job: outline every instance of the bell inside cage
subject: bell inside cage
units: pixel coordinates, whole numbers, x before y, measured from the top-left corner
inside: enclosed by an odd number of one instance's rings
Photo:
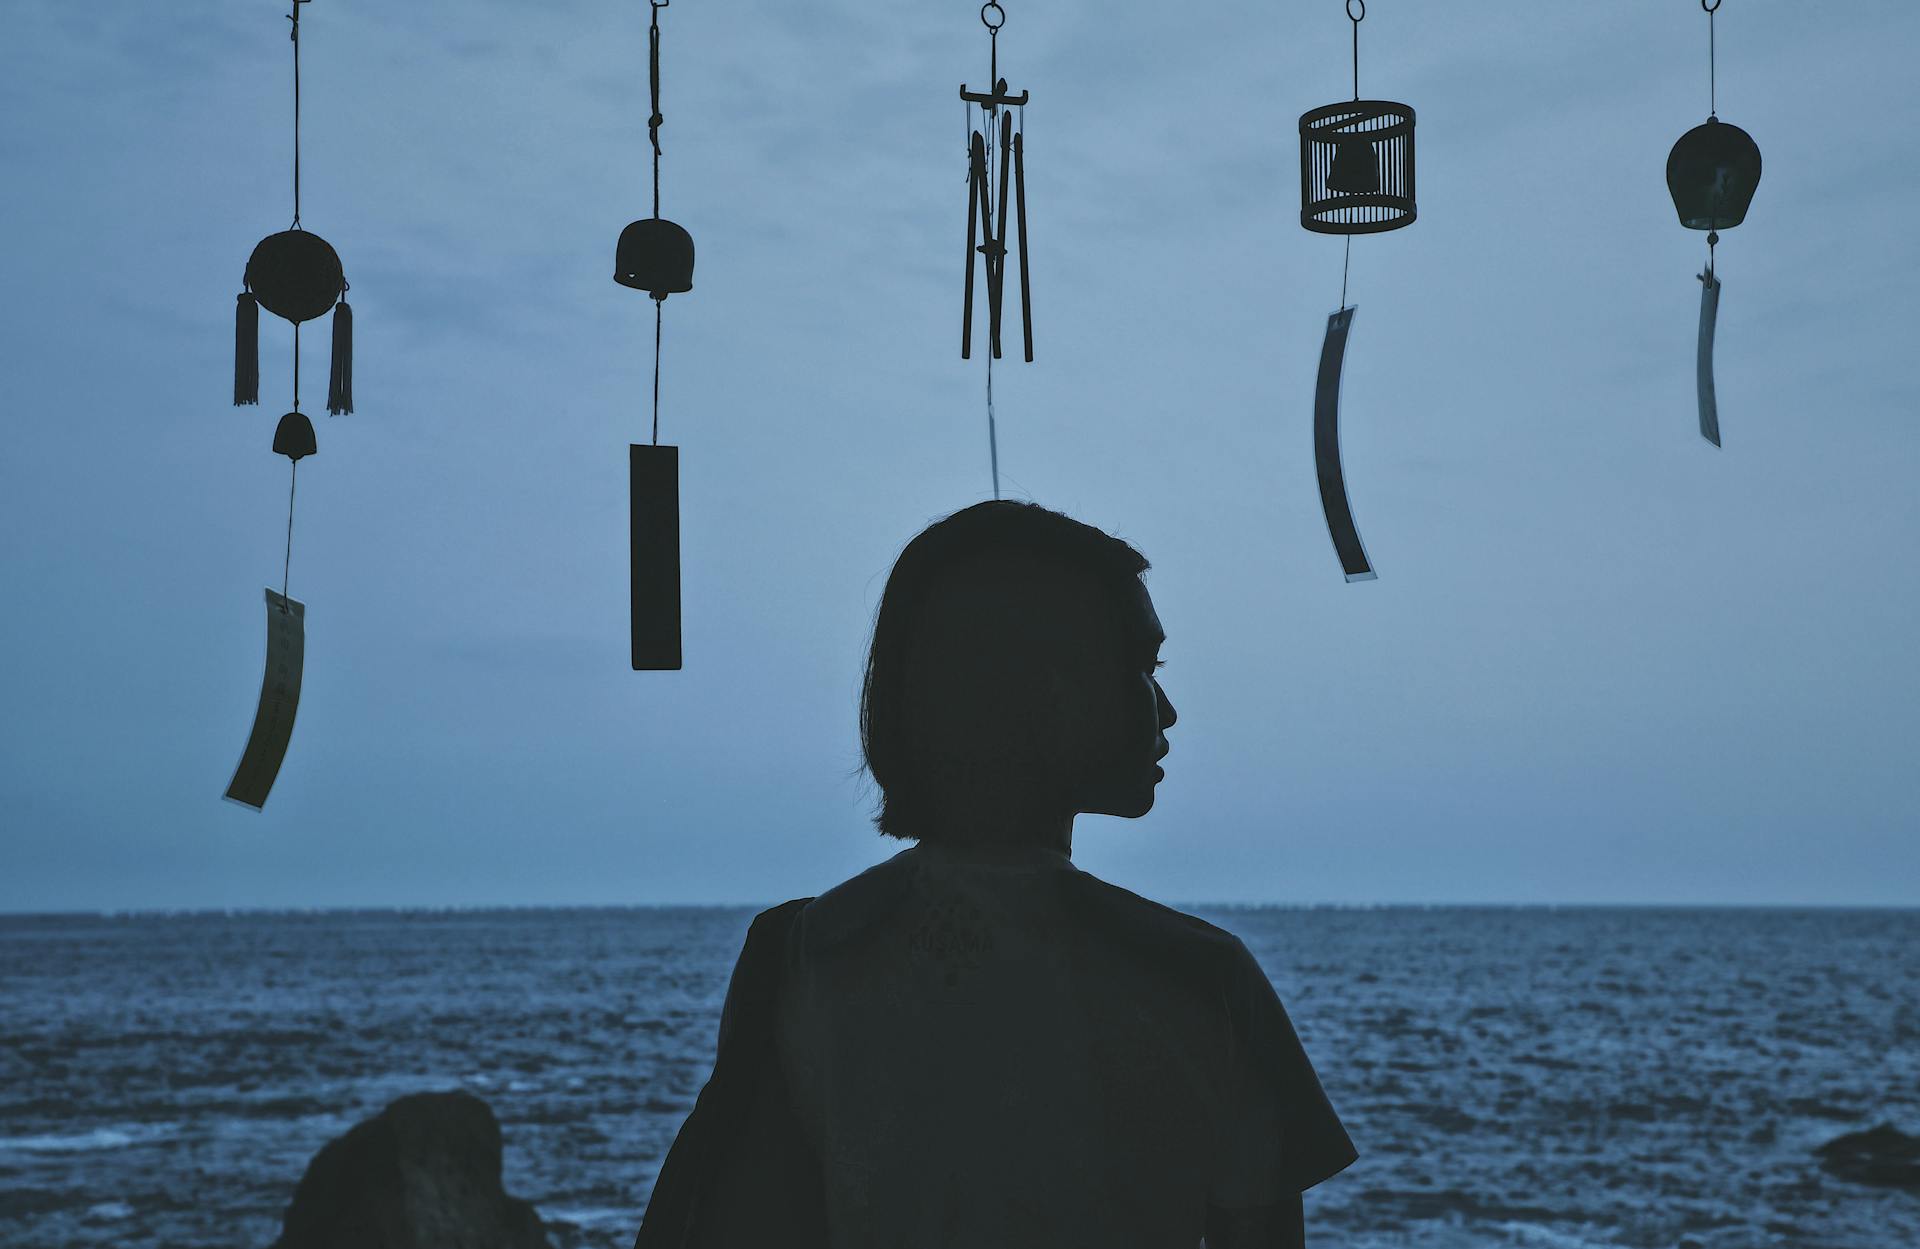
[[[1334,234],[1361,234],[1393,230],[1409,224],[1416,218],[1414,142],[1415,116],[1411,107],[1391,101],[1353,100],[1312,110],[1300,117],[1302,206],[1301,225],[1311,231]]]
[[[1372,144],[1364,140],[1351,140],[1336,144],[1327,184],[1329,190],[1345,194],[1365,194],[1380,191],[1380,181]]]
[[[1667,162],[1666,179],[1680,222],[1687,228],[1699,230],[1723,230],[1739,225],[1744,219],[1761,175],[1761,156],[1756,143],[1742,128],[1712,118],[1687,132],[1673,145]]]

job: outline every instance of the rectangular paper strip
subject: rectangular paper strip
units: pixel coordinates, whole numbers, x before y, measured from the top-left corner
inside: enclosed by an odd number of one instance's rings
[[[1697,376],[1699,427],[1702,437],[1717,447],[1721,445],[1713,367],[1713,353],[1718,299],[1721,283],[1709,268],[1699,276],[1703,284],[1697,357]]]
[[[678,670],[682,667],[678,485],[678,450],[677,446],[632,444],[630,448],[631,505],[630,512],[631,659],[633,671]]]
[[[266,667],[256,717],[242,757],[224,797],[257,810],[263,808],[285,756],[295,720],[302,680],[304,655],[304,604],[265,589],[267,608]]]
[[[1348,582],[1375,579],[1377,574],[1372,569],[1353,519],[1345,486],[1339,446],[1338,407],[1345,346],[1355,307],[1350,305],[1330,315],[1319,364],[1314,407],[1314,450],[1319,487],[1330,536]]]

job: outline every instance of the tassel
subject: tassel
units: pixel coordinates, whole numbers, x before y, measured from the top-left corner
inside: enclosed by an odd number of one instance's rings
[[[353,410],[352,383],[353,362],[352,357],[352,313],[349,305],[343,299],[335,305],[333,319],[332,354],[327,408],[332,415],[351,414]]]
[[[234,384],[234,405],[257,404],[259,375],[258,356],[258,302],[250,292],[243,291],[237,298],[236,315]]]

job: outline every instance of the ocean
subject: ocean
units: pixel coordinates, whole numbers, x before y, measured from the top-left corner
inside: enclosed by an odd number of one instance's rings
[[[1744,909],[1187,907],[1245,940],[1277,987],[1362,1158],[1307,1197],[1312,1241],[1357,1249],[1463,1249],[1468,1246],[1867,1249],[1920,1245],[1920,1193],[1860,1186],[1823,1173],[1812,1150],[1831,1137],[1884,1122],[1920,1133],[1920,911]],[[720,1002],[752,908],[637,908],[0,917],[0,1243],[19,1249],[89,1246],[267,1246],[309,1157],[331,1138],[404,1093],[462,1088],[486,1099],[503,1123],[507,1191],[536,1203],[557,1249],[629,1245],[663,1154],[710,1070]]]

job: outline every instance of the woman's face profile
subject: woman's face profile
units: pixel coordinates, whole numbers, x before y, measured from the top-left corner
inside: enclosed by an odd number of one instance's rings
[[[1133,578],[1116,612],[1107,613],[1113,625],[1088,638],[1087,660],[1077,683],[1079,697],[1070,697],[1068,757],[1073,760],[1075,776],[1069,793],[1074,812],[1135,818],[1152,810],[1156,786],[1165,773],[1158,763],[1170,749],[1164,733],[1178,718],[1158,679],[1159,650],[1166,637],[1145,584]]]
[[[933,806],[966,824],[999,821],[1055,820],[1085,813],[1134,818],[1151,811],[1175,711],[1156,678],[1163,629],[1144,584],[1033,561],[1011,567],[998,564],[960,570],[929,592],[919,624],[911,694],[920,717],[911,740],[926,762]]]

